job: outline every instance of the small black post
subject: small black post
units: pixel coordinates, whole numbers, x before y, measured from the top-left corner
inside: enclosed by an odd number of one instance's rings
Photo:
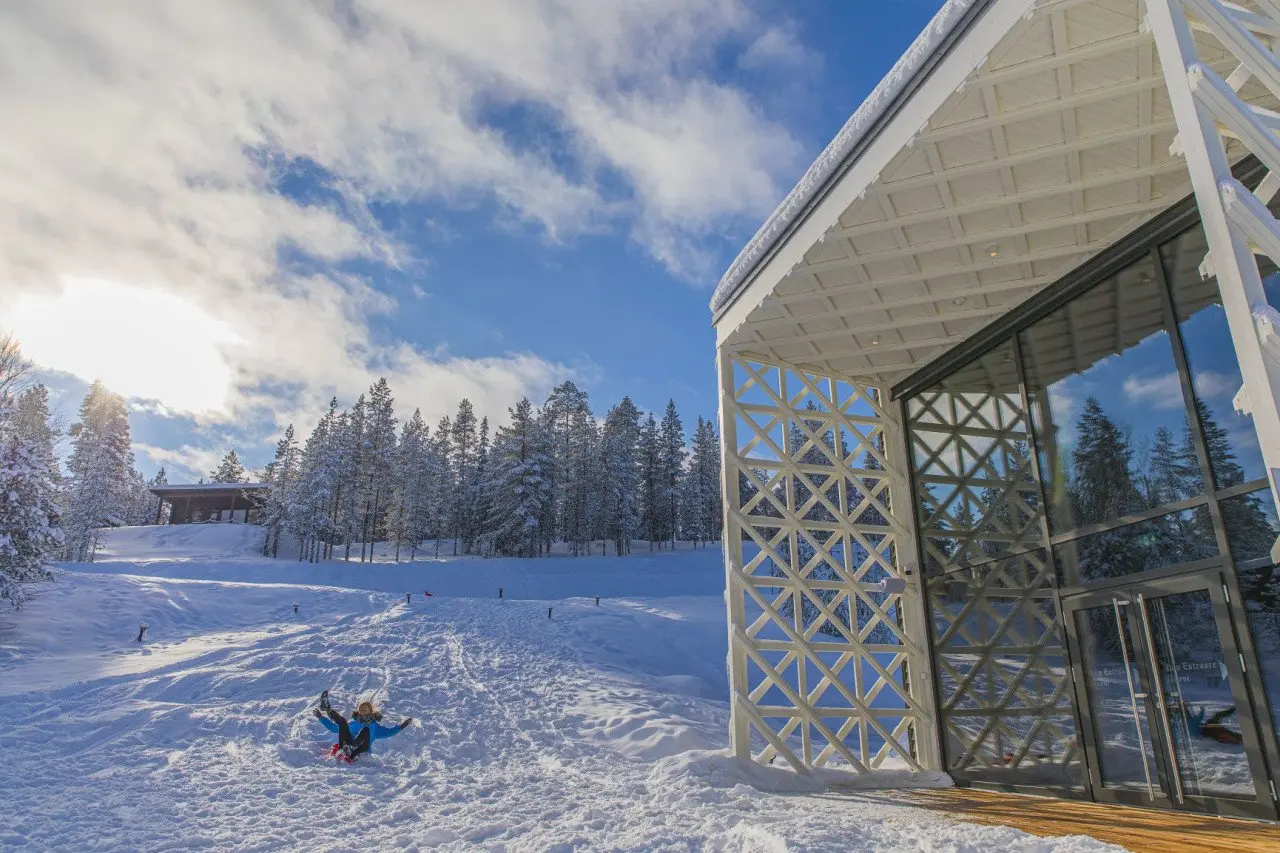
[[[406,604],[411,603],[411,593],[406,593]]]
[[[552,619],[552,609],[550,606],[548,609],[548,619]]]
[[[597,596],[595,598],[595,606],[599,606],[600,598],[601,597]]]
[[[148,627],[146,623],[140,621],[139,626],[139,631],[136,642],[144,642],[144,636],[146,631]]]
[[[499,598],[502,599],[503,597],[503,587],[499,586]]]
[[[298,614],[299,610],[299,604],[295,601],[292,606],[293,606],[293,610],[294,614]]]

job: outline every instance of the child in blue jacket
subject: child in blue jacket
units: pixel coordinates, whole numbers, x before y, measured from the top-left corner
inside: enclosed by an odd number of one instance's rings
[[[389,727],[381,725],[381,715],[369,701],[361,701],[349,720],[345,718],[330,705],[327,690],[321,695],[319,706],[313,712],[324,727],[339,735],[339,742],[333,746],[331,753],[351,764],[359,754],[370,752],[372,741],[393,736],[412,724],[412,717],[406,718],[397,726]]]

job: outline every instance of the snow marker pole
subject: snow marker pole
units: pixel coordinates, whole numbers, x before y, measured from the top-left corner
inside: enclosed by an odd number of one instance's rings
[[[136,642],[144,642],[144,636],[148,626],[145,622],[139,622],[139,631],[138,636]]]
[[[499,599],[503,599],[503,587],[499,586]]]
[[[412,603],[411,602],[411,593],[406,593],[406,604]]]
[[[548,619],[552,619],[552,609],[550,606],[548,609]]]
[[[599,606],[600,598],[601,597],[597,596],[595,598],[595,606]]]
[[[299,612],[299,604],[295,601],[292,606],[293,606],[293,610],[294,614],[298,614]]]

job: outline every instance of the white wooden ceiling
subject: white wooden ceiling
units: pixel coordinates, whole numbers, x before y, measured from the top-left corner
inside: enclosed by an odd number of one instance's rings
[[[1152,38],[1144,27],[1141,0],[1060,0],[1038,4],[1032,16],[1019,22],[929,118],[910,146],[899,151],[836,220],[819,224],[827,233],[807,247],[795,268],[779,277],[757,302],[734,329],[724,328],[728,315],[721,314],[717,337],[732,350],[888,385],[917,369],[1191,191],[1182,159],[1169,153],[1176,131]],[[1206,35],[1200,54],[1225,77],[1235,66]],[[1239,94],[1251,103],[1275,108],[1264,88],[1249,82]]]

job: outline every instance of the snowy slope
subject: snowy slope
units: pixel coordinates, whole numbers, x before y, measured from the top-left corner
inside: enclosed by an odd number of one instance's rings
[[[0,745],[5,755],[6,799],[8,819],[0,823],[0,850],[20,850],[789,850],[1079,851],[1112,849],[1088,839],[1038,839],[1004,828],[981,827],[894,803],[900,796],[844,790],[806,798],[793,793],[849,777],[830,776],[808,785],[786,769],[743,766],[726,758],[723,604],[717,596],[680,596],[558,600],[548,620],[545,601],[465,597],[413,597],[332,587],[163,578],[202,562],[209,574],[242,574],[264,568],[250,556],[199,560],[188,542],[179,560],[148,560],[149,575],[72,571],[22,613],[0,619]],[[307,713],[317,692],[331,685],[342,704],[373,694],[393,720],[410,713],[420,722],[350,768],[320,758],[331,738]],[[703,574],[719,575],[719,557],[713,550],[701,556]],[[139,618],[152,625],[145,646],[132,643]],[[613,557],[580,560],[586,575]]]

